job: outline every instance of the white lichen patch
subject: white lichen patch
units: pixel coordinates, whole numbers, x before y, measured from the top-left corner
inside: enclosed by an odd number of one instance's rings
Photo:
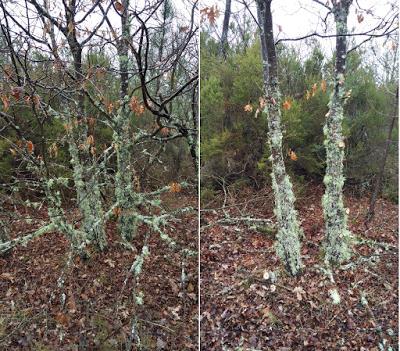
[[[330,297],[333,304],[336,305],[340,304],[341,300],[341,298],[337,290],[338,289],[330,289],[328,292]]]

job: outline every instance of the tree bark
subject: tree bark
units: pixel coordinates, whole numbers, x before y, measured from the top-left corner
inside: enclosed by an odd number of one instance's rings
[[[351,234],[348,230],[346,210],[343,204],[343,187],[345,179],[343,174],[344,144],[342,129],[343,113],[346,96],[344,84],[345,80],[347,49],[347,19],[349,10],[352,0],[343,0],[339,2],[335,2],[332,10],[334,15],[336,26],[336,53],[334,87],[329,104],[329,110],[326,116],[326,123],[324,128],[326,155],[326,173],[324,179],[325,189],[325,193],[322,201],[326,228],[325,239],[325,262],[336,264],[340,263],[350,258],[351,254],[350,242]]]
[[[387,140],[386,140],[384,152],[381,161],[381,165],[380,165],[374,188],[371,195],[369,207],[365,220],[365,224],[368,224],[373,218],[375,214],[375,206],[377,198],[382,188],[382,184],[384,176],[385,166],[386,162],[389,152],[390,146],[392,142],[392,133],[394,128],[395,122],[398,117],[399,88],[397,87],[395,102],[395,110],[389,126]]]
[[[280,107],[281,101],[281,95],[278,80],[277,59],[273,34],[273,27],[271,7],[272,0],[263,1],[259,0],[257,2],[261,42],[264,78],[264,97],[266,104],[264,111],[266,113],[268,121],[268,141],[271,152],[272,171],[271,175],[272,179],[272,185],[275,197],[275,207],[274,211],[278,222],[278,228],[276,249],[288,272],[293,275],[298,274],[301,268],[300,245],[299,237],[302,233],[297,218],[297,213],[294,206],[295,199],[292,188],[292,184],[289,177],[286,172],[282,150],[282,142],[281,111]]]
[[[226,57],[226,53],[228,46],[228,39],[229,25],[231,13],[231,0],[226,0],[225,4],[225,8],[223,24],[223,28],[221,38],[220,48],[221,54],[225,57]]]
[[[121,106],[115,120],[115,127],[113,139],[116,150],[117,160],[117,170],[115,178],[115,195],[121,211],[118,218],[118,222],[120,234],[124,240],[131,241],[136,234],[137,224],[135,205],[135,196],[133,186],[133,176],[134,172],[131,160],[132,142],[131,124],[130,121],[131,112],[128,105],[129,101],[128,89],[129,87],[129,61],[128,50],[130,31],[129,15],[128,14],[129,0],[122,0],[123,11],[121,17],[121,24],[122,34],[118,44],[118,53],[120,76],[120,92]]]

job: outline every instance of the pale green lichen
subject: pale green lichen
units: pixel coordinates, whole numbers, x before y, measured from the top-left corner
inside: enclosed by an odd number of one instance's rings
[[[138,305],[143,305],[143,301],[144,295],[142,291],[138,292],[140,293],[135,294],[134,299],[135,297],[135,303]]]
[[[337,93],[333,93],[331,100],[331,107],[330,112],[327,117],[326,124],[324,128],[327,164],[326,169],[326,174],[324,178],[325,192],[322,201],[326,226],[326,230],[324,247],[325,251],[325,261],[328,263],[341,263],[347,260],[351,257],[351,250],[350,246],[351,240],[351,234],[347,228],[347,217],[343,202],[342,192],[345,179],[343,175],[343,166],[344,152],[338,141],[343,140],[342,131],[343,109],[343,105],[341,101],[344,89],[340,88]],[[341,77],[336,78],[341,80]]]
[[[340,296],[337,290],[338,289],[330,289],[329,292],[328,292],[333,304],[337,305],[340,304],[341,300]]]
[[[138,222],[135,206],[139,201],[135,196],[133,189],[133,179],[132,177],[133,171],[131,163],[131,151],[132,147],[130,131],[130,114],[126,107],[128,98],[126,95],[124,102],[119,110],[115,120],[113,139],[117,156],[117,171],[115,177],[115,195],[121,209],[121,213],[118,219],[119,229],[121,237],[126,241],[130,241],[135,237],[137,228]]]
[[[277,227],[278,231],[277,236],[276,251],[290,274],[295,275],[299,272],[302,266],[300,252],[301,245],[299,239],[302,234],[297,218],[297,213],[294,207],[295,198],[290,180],[286,173],[285,165],[283,161],[282,148],[281,112],[279,108],[280,102],[280,93],[277,87],[277,81],[275,84],[271,84],[268,103],[265,109],[268,113],[268,128],[269,144],[271,151],[270,159],[272,163],[272,171],[271,175],[272,181],[272,186],[275,197],[275,206],[274,210],[277,220]]]

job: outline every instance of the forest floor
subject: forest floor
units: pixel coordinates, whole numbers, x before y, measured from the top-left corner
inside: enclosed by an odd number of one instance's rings
[[[349,208],[349,227],[355,236],[389,245],[371,244],[358,244],[354,246],[354,255],[348,266],[344,265],[333,270],[336,287],[322,270],[320,250],[324,233],[324,225],[321,201],[323,186],[313,184],[304,189],[296,202],[305,236],[302,243],[303,273],[297,277],[290,277],[284,272],[273,247],[275,233],[262,233],[243,225],[224,225],[216,222],[224,217],[222,211],[202,210],[201,221],[201,338],[202,350],[266,350],[285,351],[308,350],[313,351],[334,350],[380,351],[379,344],[386,340],[386,346],[383,350],[398,350],[398,206],[381,198],[376,205],[376,214],[368,229],[363,224],[365,214],[368,207],[368,198],[345,195],[345,206]],[[250,215],[256,218],[273,218],[273,196],[270,189],[259,192],[242,188],[239,193],[227,197],[226,211],[232,217]],[[335,305],[329,295],[329,289],[337,287],[342,302]],[[222,196],[208,207],[217,209],[224,200]],[[272,281],[273,273],[277,276],[276,281]]]
[[[6,256],[0,257],[0,350],[62,351],[67,350],[126,350],[124,345],[130,334],[132,316],[136,314],[142,343],[146,350],[197,350],[198,307],[197,256],[189,257],[184,264],[187,276],[185,287],[181,286],[182,267],[180,254],[171,250],[158,234],[152,235],[149,242],[150,256],[146,258],[139,287],[144,294],[144,304],[135,310],[132,300],[132,279],[128,280],[126,288],[122,289],[126,278],[132,278],[128,273],[137,253],[126,249],[118,241],[115,222],[110,221],[107,225],[109,248],[103,253],[92,251],[90,259],[83,261],[77,256],[69,269],[65,269],[69,250],[68,241],[59,233],[50,233],[34,240],[25,247],[19,246]],[[197,224],[197,212],[193,212],[173,222],[165,232],[179,244],[196,252],[198,243]],[[163,196],[163,204],[172,209],[185,205],[197,207],[196,196],[180,193],[170,193]],[[22,219],[14,223],[12,238],[37,228],[34,220],[30,225]],[[43,208],[37,213],[28,213],[26,209],[17,209],[21,218],[29,214],[38,219],[46,219],[47,209]],[[140,251],[143,244],[143,233],[147,230],[143,225],[132,244]],[[63,271],[64,287],[62,291],[56,284]],[[66,295],[65,307],[60,303],[63,291]]]

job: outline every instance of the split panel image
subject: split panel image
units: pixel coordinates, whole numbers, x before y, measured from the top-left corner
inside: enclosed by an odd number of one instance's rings
[[[398,298],[398,162],[399,8],[395,0],[297,0],[0,0],[0,350],[11,351],[291,351],[304,350],[393,351],[399,349]]]

